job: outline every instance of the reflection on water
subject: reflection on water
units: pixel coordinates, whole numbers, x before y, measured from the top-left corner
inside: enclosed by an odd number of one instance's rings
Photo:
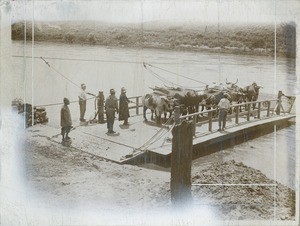
[[[205,84],[216,82],[234,81],[239,80],[238,85],[243,87],[255,81],[263,87],[262,93],[276,93],[281,90],[288,95],[294,95],[298,88],[296,87],[295,60],[277,58],[275,71],[274,61],[271,57],[251,56],[190,52],[181,52],[162,50],[114,48],[108,48],[97,46],[89,46],[46,43],[37,43],[34,47],[34,53],[36,57],[48,58],[47,60],[53,68],[76,84],[86,83],[88,91],[96,94],[99,90],[103,90],[106,97],[109,93],[109,88],[115,88],[118,96],[122,86],[127,87],[127,97],[141,95],[151,91],[150,87],[166,85],[179,84],[185,87],[192,87],[198,90],[204,89]],[[194,164],[200,164],[213,161],[234,159],[260,170],[271,178],[275,177],[284,184],[294,187],[295,181],[295,126],[277,132],[275,145],[275,134],[270,134],[223,151],[197,160]],[[63,97],[67,97],[71,100],[78,100],[79,89],[45,64],[41,59],[35,58],[34,62],[29,59],[25,59],[18,57],[13,57],[14,65],[14,76],[19,77],[19,97],[24,97],[24,88],[27,102],[33,101],[34,105],[42,105],[62,102]],[[60,105],[47,107],[47,111],[50,126],[59,127],[59,119]],[[148,70],[143,67],[143,61],[175,73],[174,74],[154,68],[152,70],[164,79],[157,78]],[[70,104],[70,108],[74,122],[78,123],[79,113],[78,103]],[[23,56],[23,47],[21,42],[13,42],[13,55]],[[94,101],[89,101],[87,108],[87,118],[94,115],[95,109]],[[28,57],[33,52],[29,44],[26,49]],[[274,159],[276,159],[276,174],[274,174]],[[189,80],[179,75],[188,76],[195,81]],[[24,66],[26,66],[26,79],[24,80]],[[31,69],[32,64],[34,71],[33,75]]]

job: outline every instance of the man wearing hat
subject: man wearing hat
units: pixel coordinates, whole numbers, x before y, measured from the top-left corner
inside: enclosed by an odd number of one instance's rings
[[[128,103],[129,105],[130,101],[127,97],[126,94],[126,90],[123,86],[121,89],[121,92],[119,100],[119,111],[120,109],[119,117],[119,121],[125,120],[124,121],[123,125],[128,125],[128,118],[130,117],[129,112]]]
[[[62,141],[64,141],[65,139],[70,139],[70,137],[68,135],[72,127],[72,121],[70,111],[68,105],[70,104],[70,100],[69,102],[68,98],[64,98],[63,100],[64,104],[61,109],[61,129]],[[65,136],[66,134],[66,137]]]
[[[113,127],[115,116],[115,111],[118,115],[118,102],[116,97],[115,96],[115,91],[114,89],[110,89],[110,96],[106,99],[105,106],[107,121],[107,125],[108,133],[116,133],[113,131]]]
[[[86,120],[85,121],[84,117],[86,110],[87,95],[90,95],[95,97],[95,95],[91,93],[87,92],[86,91],[86,86],[83,82],[81,85],[81,92],[79,96],[78,95],[79,99],[80,113],[80,120],[81,122],[85,122]]]
[[[219,111],[219,127],[218,131],[224,130],[226,125],[226,123],[227,113],[230,107],[230,101],[228,100],[229,98],[228,94],[225,93],[223,96],[223,97],[220,101],[218,105]],[[221,127],[221,123],[222,125],[222,130]],[[222,123],[223,121],[223,125]]]
[[[98,115],[98,123],[104,123],[104,99],[105,101],[103,91],[99,91],[99,93],[97,97],[97,101],[98,113],[97,111]]]
[[[87,94],[85,90],[86,90],[86,86],[83,82],[81,85],[81,92],[79,96],[78,95],[79,99],[80,113],[80,121],[83,122],[85,121],[84,117],[86,110]]]

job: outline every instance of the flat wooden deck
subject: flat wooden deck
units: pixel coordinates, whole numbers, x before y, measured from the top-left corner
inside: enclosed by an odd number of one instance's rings
[[[152,121],[145,123],[142,116],[134,116],[129,119],[130,125],[125,127],[121,122],[115,120],[114,130],[119,134],[111,135],[107,134],[106,124],[89,124],[86,126],[79,126],[79,122],[74,122],[75,129],[70,132],[70,136],[72,140],[71,146],[77,149],[114,162],[120,163],[127,163],[138,156],[143,157],[146,151],[152,155],[167,156],[170,158],[172,145],[172,124],[159,127]],[[208,132],[208,124],[196,125],[196,134],[193,142],[193,146],[200,145],[212,141],[223,140],[231,134],[233,135],[245,130],[259,126],[272,125],[282,121],[288,121],[296,116],[291,114],[285,114],[287,115],[275,116],[269,118],[255,119],[252,116],[251,121],[246,121],[245,117],[241,117],[239,126],[234,124],[234,119],[228,121],[226,130],[221,132],[217,131],[218,127],[218,122],[213,122],[213,132]],[[52,127],[45,125],[36,125],[27,129],[30,136],[43,137],[57,143],[61,143],[60,127]]]

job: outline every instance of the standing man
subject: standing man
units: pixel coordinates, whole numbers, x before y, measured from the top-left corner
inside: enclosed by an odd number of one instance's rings
[[[108,132],[109,134],[116,133],[113,131],[113,127],[115,116],[115,111],[118,115],[118,102],[116,97],[115,96],[115,91],[114,89],[110,89],[110,96],[106,99],[105,106],[107,121],[107,126]]]
[[[86,110],[87,94],[90,95],[94,96],[95,98],[95,95],[91,93],[84,91],[86,90],[86,86],[83,82],[81,85],[81,91],[79,97],[78,95],[79,99],[80,113],[80,120],[81,122],[85,122],[86,120],[85,121],[84,117]]]
[[[65,137],[68,141],[70,138],[68,135],[72,127],[72,121],[70,111],[68,105],[70,104],[70,100],[69,102],[68,98],[64,98],[63,100],[64,104],[61,109],[61,129],[62,141],[65,141]],[[65,136],[66,134],[66,138]]]
[[[219,127],[218,131],[224,130],[226,125],[226,123],[227,113],[230,107],[230,103],[228,99],[229,95],[225,93],[223,96],[223,97],[220,101],[218,105],[219,111]],[[222,125],[222,130],[221,127],[221,123]],[[223,120],[223,125],[222,123]]]
[[[86,110],[87,94],[88,93],[84,90],[86,90],[86,86],[83,82],[83,84],[81,84],[81,92],[79,96],[78,95],[79,99],[80,113],[80,122],[85,122],[86,120],[85,121],[84,117]]]
[[[130,101],[127,97],[126,94],[126,90],[123,86],[121,89],[121,92],[119,100],[119,111],[120,109],[119,117],[119,121],[125,120],[124,121],[123,125],[128,125],[128,118],[130,117],[129,112],[128,103],[129,105]]]
[[[103,91],[99,91],[99,93],[97,97],[97,101],[98,113],[98,123],[104,123],[104,99],[105,101]]]

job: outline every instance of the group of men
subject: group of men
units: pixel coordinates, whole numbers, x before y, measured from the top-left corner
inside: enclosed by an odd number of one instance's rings
[[[115,95],[115,90],[110,88],[110,94],[106,101],[104,96],[103,91],[99,91],[98,97],[96,95],[97,105],[97,111],[94,118],[94,120],[98,114],[98,123],[104,123],[104,111],[106,114],[106,120],[107,124],[108,134],[114,134],[115,132],[113,129],[114,122],[116,113],[119,114],[119,121],[124,121],[123,125],[128,125],[128,118],[130,117],[128,105],[130,102],[126,95],[126,89],[122,86],[118,106],[118,101]],[[63,140],[70,139],[68,135],[72,127],[72,121],[70,111],[68,106],[71,102],[66,98],[63,99],[64,104],[61,110],[61,134]],[[224,97],[220,101],[218,106],[219,108],[219,131],[224,130],[226,125],[226,121],[227,113],[230,107],[230,102],[229,102],[227,94],[224,94]],[[81,92],[79,96],[80,118],[80,122],[85,122],[84,116],[86,111],[87,95],[94,95],[90,93],[86,92],[86,85],[81,83]]]
[[[99,91],[98,97],[96,95],[97,107],[97,111],[94,118],[95,120],[98,114],[98,123],[104,123],[104,111],[106,114],[106,120],[107,124],[108,134],[114,134],[115,132],[113,129],[114,122],[116,113],[119,114],[119,121],[124,121],[123,125],[128,125],[128,118],[130,117],[128,105],[130,102],[126,95],[126,89],[122,86],[119,101],[119,105],[117,99],[115,95],[115,90],[110,88],[110,94],[106,101],[104,96],[103,91]],[[61,109],[61,133],[63,141],[71,139],[68,135],[72,128],[72,122],[70,110],[68,106],[70,102],[67,97],[63,99],[64,104]],[[79,96],[80,122],[84,122],[86,121],[84,117],[85,116],[87,101],[88,100],[87,95],[94,95],[86,91],[86,85],[81,83],[81,92]]]

